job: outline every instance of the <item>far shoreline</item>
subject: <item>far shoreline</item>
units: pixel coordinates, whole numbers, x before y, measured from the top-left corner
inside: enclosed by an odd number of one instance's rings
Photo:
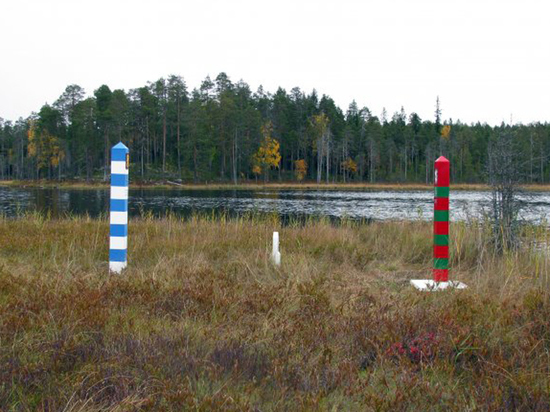
[[[291,182],[272,182],[264,183],[248,182],[236,184],[215,182],[209,183],[182,183],[166,180],[162,181],[146,181],[130,182],[130,189],[161,189],[198,190],[314,190],[328,190],[388,191],[433,190],[433,184],[409,183],[327,183],[305,182],[301,183]],[[93,181],[88,182],[76,180],[57,181],[47,180],[4,180],[0,182],[0,187],[23,188],[45,188],[72,189],[109,189],[109,182]],[[490,191],[489,185],[480,184],[459,183],[451,186],[451,190],[468,191]],[[530,184],[521,186],[523,190],[550,192],[550,184]]]

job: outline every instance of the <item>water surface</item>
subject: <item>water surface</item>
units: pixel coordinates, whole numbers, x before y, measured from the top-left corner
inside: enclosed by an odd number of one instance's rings
[[[188,216],[195,213],[240,215],[245,213],[274,214],[286,217],[323,216],[333,218],[343,218],[376,220],[399,219],[431,219],[433,212],[433,190],[396,191],[326,190],[201,190],[161,189],[131,189],[129,193],[129,206],[130,216],[149,214],[161,216],[169,212],[184,216]],[[94,217],[107,215],[109,207],[109,191],[104,189],[22,188],[0,187],[0,212],[9,217],[17,216],[23,212],[36,211],[50,214],[55,217],[69,215],[88,215]],[[489,193],[481,191],[453,191],[451,195],[451,220],[463,220],[469,217],[479,217],[489,209]],[[533,192],[523,198],[525,208],[521,217],[530,221],[537,221],[547,216],[550,212],[550,192]]]

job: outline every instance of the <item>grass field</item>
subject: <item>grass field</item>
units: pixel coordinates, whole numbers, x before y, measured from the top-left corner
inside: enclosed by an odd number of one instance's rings
[[[474,223],[452,225],[452,277],[470,285],[468,290],[432,293],[416,292],[409,284],[409,279],[431,277],[431,225],[423,222],[343,223],[316,221],[281,228],[276,218],[209,219],[199,218],[183,221],[176,218],[132,220],[129,227],[129,268],[119,276],[107,275],[108,221],[82,218],[50,220],[36,214],[0,221],[0,410],[9,411],[255,410],[400,411],[546,411],[550,409],[550,338],[549,259],[544,246],[550,235],[545,227],[524,228],[524,249],[499,256],[490,251],[487,226]],[[280,230],[283,264],[278,269],[269,262],[272,230]]]

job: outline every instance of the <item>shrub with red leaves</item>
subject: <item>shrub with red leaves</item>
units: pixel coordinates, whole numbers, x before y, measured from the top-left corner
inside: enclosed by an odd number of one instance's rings
[[[411,338],[407,338],[402,342],[396,342],[391,345],[385,353],[392,358],[397,359],[407,356],[411,362],[416,363],[432,361],[438,353],[439,339],[434,332],[430,332],[425,334]]]

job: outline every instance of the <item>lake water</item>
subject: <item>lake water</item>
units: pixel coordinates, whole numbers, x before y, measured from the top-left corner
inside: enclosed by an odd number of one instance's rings
[[[376,220],[397,219],[420,219],[431,220],[433,212],[433,190],[415,191],[371,191],[349,190],[226,190],[130,189],[129,202],[130,216],[137,216],[151,213],[158,217],[170,212],[186,216],[196,213],[205,214],[216,214],[225,213],[233,216],[247,213],[278,214],[282,217],[326,216],[332,218],[343,218]],[[87,214],[93,217],[107,214],[109,209],[109,190],[103,189],[10,188],[0,186],[0,212],[11,218],[27,211],[49,212],[52,216],[78,215]],[[480,217],[488,207],[489,193],[476,191],[453,191],[451,195],[451,220],[463,220],[469,217]],[[532,192],[522,199],[526,207],[521,217],[530,221],[537,221],[550,215],[550,193],[542,192]]]

